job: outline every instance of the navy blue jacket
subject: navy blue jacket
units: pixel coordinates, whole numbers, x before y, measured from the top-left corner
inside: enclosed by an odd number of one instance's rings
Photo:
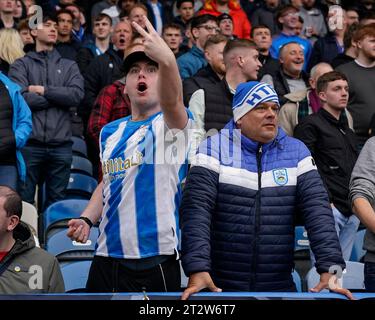
[[[216,285],[226,291],[295,291],[292,275],[294,250],[294,219],[296,214],[303,214],[311,246],[317,261],[316,266],[319,273],[328,272],[331,265],[339,265],[345,267],[334,224],[334,220],[326,192],[313,160],[306,146],[298,140],[290,137],[279,127],[277,136],[272,142],[262,145],[240,134],[232,120],[227,126],[216,135],[202,142],[187,179],[181,206],[182,246],[182,264],[186,274],[205,271],[210,273]]]

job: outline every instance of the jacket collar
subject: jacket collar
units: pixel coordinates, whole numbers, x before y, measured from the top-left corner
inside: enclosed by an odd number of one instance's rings
[[[10,259],[31,249],[35,247],[35,242],[32,234],[29,228],[25,223],[21,221],[16,227],[14,230],[13,236],[16,241],[12,248],[5,258],[2,262],[3,263],[4,263]]]
[[[191,47],[190,53],[194,55],[199,57],[200,58],[204,58],[204,52],[199,48],[195,45],[193,45],[192,49]]]
[[[348,123],[347,118],[343,116],[343,113],[345,113],[345,110],[342,111],[340,117],[338,121],[333,115],[332,115],[327,111],[325,109],[321,108],[318,112],[319,114],[331,124],[337,127],[348,127]]]
[[[53,61],[55,62],[62,58],[61,57],[61,56],[55,48],[51,51],[44,51],[38,52],[34,51],[30,51],[26,56],[28,56],[33,59],[42,61],[46,59],[47,56],[48,58],[48,59]]]

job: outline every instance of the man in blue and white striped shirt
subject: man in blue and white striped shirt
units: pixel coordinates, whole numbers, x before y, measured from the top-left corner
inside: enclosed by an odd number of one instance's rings
[[[129,50],[124,62],[126,77],[125,91],[131,102],[132,115],[107,124],[101,131],[100,144],[103,179],[94,193],[88,206],[79,219],[70,220],[68,236],[84,243],[89,235],[90,226],[100,220],[100,233],[97,243],[96,253],[91,268],[87,285],[88,291],[95,292],[138,291],[178,291],[180,287],[180,272],[177,253],[178,239],[178,210],[181,197],[181,182],[185,179],[187,172],[187,163],[186,159],[189,143],[188,130],[192,128],[192,121],[183,105],[182,94],[182,85],[173,53],[153,28],[149,21],[145,18],[148,33],[136,23],[132,25],[145,38],[144,45],[133,45]]]

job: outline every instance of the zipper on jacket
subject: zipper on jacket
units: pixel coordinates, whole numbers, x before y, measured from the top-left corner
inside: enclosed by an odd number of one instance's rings
[[[259,144],[256,156],[257,163],[258,183],[258,191],[256,196],[255,213],[254,237],[253,248],[253,256],[251,272],[251,282],[250,286],[251,290],[254,290],[254,286],[256,282],[257,260],[258,253],[259,237],[260,222],[261,200],[261,187],[262,167],[261,163],[262,153],[262,146],[263,145]]]
[[[48,108],[46,109],[45,110],[45,116],[44,127],[43,142],[46,143],[46,141],[47,119]],[[49,86],[48,85],[48,53],[46,53],[45,61],[46,63],[46,82],[45,80],[46,86],[43,87]]]

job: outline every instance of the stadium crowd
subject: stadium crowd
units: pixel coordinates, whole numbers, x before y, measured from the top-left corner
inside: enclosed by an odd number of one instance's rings
[[[98,226],[99,233],[87,283],[87,292],[177,291],[181,289],[180,261],[189,281],[182,298],[207,288],[212,291],[297,291],[292,276],[294,265],[294,228],[297,223],[305,226],[310,242],[312,264],[320,275],[320,281],[311,291],[318,292],[327,288],[352,298],[351,292],[338,285],[332,287],[330,268],[335,265],[343,269],[350,258],[358,230],[365,229],[364,283],[367,291],[375,292],[375,62],[375,0],[101,0],[0,0],[0,294],[32,292],[24,271],[32,264],[43,265],[46,285],[37,292],[64,292],[64,283],[56,257],[38,248],[37,237],[22,220],[22,201],[37,206],[41,221],[47,207],[66,198],[74,155],[72,137],[84,139],[97,185],[86,208],[65,225],[67,236],[78,242],[86,242],[93,227]]]

